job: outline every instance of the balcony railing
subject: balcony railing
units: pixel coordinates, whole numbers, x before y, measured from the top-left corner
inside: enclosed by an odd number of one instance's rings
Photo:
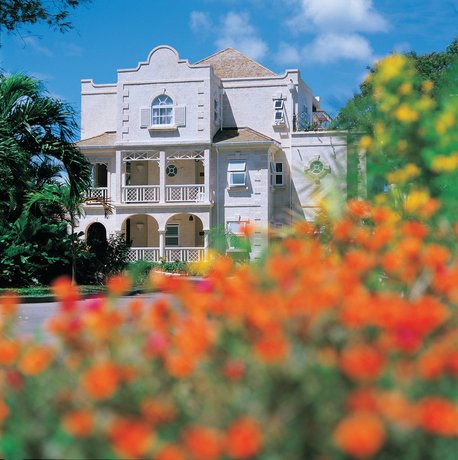
[[[170,262],[178,261],[187,262],[197,262],[205,259],[205,248],[199,247],[178,247],[174,248],[165,248],[165,261]],[[143,260],[151,262],[160,262],[160,249],[156,247],[137,247],[135,248],[130,248],[128,252],[128,260],[131,262],[139,260]]]
[[[88,199],[99,199],[106,200],[108,197],[108,188],[106,187],[92,187],[87,191],[86,196]]]
[[[165,248],[165,260],[168,262],[180,261],[187,262],[198,262],[205,259],[205,249],[196,247],[179,247],[175,248]]]
[[[143,247],[138,247],[136,248],[130,248],[128,252],[128,261],[133,262],[139,260],[144,260],[150,262],[159,262],[160,258],[160,253],[159,248]]]
[[[122,202],[159,202],[159,186],[156,185],[152,186],[126,186],[122,187]]]
[[[200,202],[205,200],[205,185],[197,185],[170,185],[166,186],[166,202]]]

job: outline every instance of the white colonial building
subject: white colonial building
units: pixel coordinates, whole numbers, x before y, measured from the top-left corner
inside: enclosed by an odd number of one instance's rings
[[[177,51],[168,46],[160,46],[152,50],[145,62],[140,62],[136,68],[118,70],[117,83],[96,85],[92,80],[82,80],[82,112],[80,149],[93,165],[93,185],[90,196],[110,199],[114,207],[113,214],[105,219],[102,207],[94,204],[85,205],[86,216],[79,221],[79,229],[87,236],[93,231],[111,234],[122,232],[132,242],[131,259],[195,261],[204,257],[210,228],[220,227],[233,234],[241,233],[248,221],[256,228],[251,238],[251,258],[259,258],[268,243],[268,227],[279,228],[298,218],[312,219],[317,206],[315,193],[325,175],[338,177],[344,194],[347,159],[345,140],[324,128],[328,117],[319,109],[319,101],[302,79],[298,70],[287,70],[282,74],[275,73],[235,50],[228,48],[193,64],[179,57]]]

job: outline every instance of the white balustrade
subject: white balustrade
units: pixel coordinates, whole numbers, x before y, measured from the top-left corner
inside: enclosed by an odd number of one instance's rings
[[[166,185],[166,202],[200,202],[205,201],[205,185],[197,185]]]
[[[88,200],[93,199],[107,200],[108,196],[108,188],[106,187],[91,187],[87,192],[86,196]],[[88,202],[88,204],[97,204],[97,202]]]
[[[133,248],[130,248],[128,252],[128,261],[133,262],[139,260],[144,260],[150,262],[159,262],[160,257],[159,248],[145,247],[137,247]]]
[[[149,202],[159,202],[159,186],[156,185],[152,186],[150,185],[146,186],[140,185],[142,186],[126,186],[122,187],[122,202],[134,202],[138,203]]]
[[[201,261],[205,259],[205,248],[199,247],[178,247],[174,248],[165,248],[165,258],[167,262],[181,261],[186,262],[197,262]]]

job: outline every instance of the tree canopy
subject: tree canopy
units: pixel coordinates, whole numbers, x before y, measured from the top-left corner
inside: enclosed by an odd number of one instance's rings
[[[339,129],[352,130],[356,130],[362,132],[371,133],[373,129],[373,114],[375,102],[371,97],[373,89],[372,76],[378,71],[377,64],[373,67],[369,68],[369,76],[360,86],[360,91],[354,95],[340,111],[334,122],[334,127]],[[431,81],[432,85],[432,95],[437,96],[442,87],[445,85],[448,73],[452,67],[458,60],[458,38],[455,38],[445,51],[441,52],[434,52],[422,55],[419,55],[415,52],[406,53],[405,56],[412,62],[415,69],[420,78]]]
[[[3,25],[10,32],[15,31],[27,24],[45,23],[61,32],[65,32],[73,27],[69,19],[70,12],[81,4],[90,2],[92,0],[55,0],[51,1],[39,0],[2,0],[0,3],[0,29]]]

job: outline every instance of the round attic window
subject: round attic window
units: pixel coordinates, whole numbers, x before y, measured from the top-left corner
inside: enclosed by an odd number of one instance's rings
[[[177,167],[175,165],[171,164],[167,166],[166,171],[167,176],[172,177],[176,176],[177,172]]]
[[[312,161],[310,164],[309,169],[311,173],[317,175],[321,175],[324,171],[325,167],[322,161],[317,159],[317,160]]]

